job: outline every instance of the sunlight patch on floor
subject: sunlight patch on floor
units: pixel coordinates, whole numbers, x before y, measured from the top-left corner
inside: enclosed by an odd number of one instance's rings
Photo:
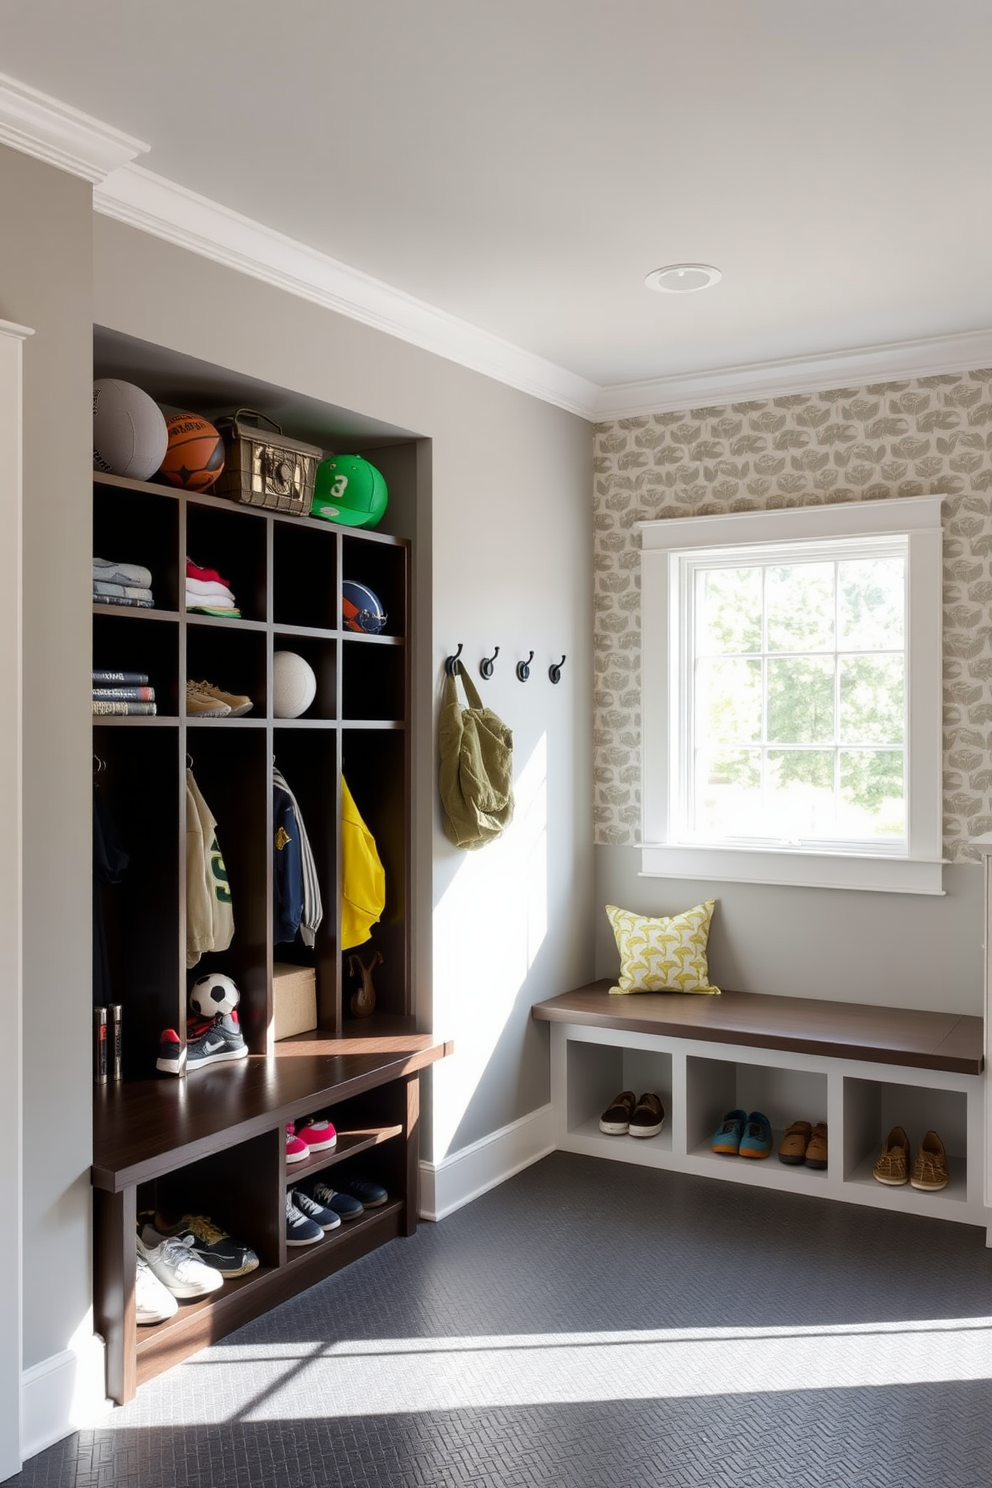
[[[253,1421],[509,1407],[546,1404],[758,1394],[992,1378],[992,1318],[794,1328],[681,1329],[641,1332],[346,1341],[327,1345],[217,1346],[182,1367],[197,1371],[197,1398],[203,1402],[202,1423],[230,1418]],[[231,1416],[239,1363],[250,1365],[251,1394]]]

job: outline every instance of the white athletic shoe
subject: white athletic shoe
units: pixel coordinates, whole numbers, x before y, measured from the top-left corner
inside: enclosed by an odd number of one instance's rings
[[[135,1294],[136,1321],[139,1325],[159,1323],[174,1315],[178,1308],[178,1303],[174,1295],[154,1273],[139,1244],[136,1259]]]
[[[196,1237],[191,1233],[181,1239],[166,1237],[157,1245],[150,1245],[137,1237],[138,1256],[143,1256],[153,1273],[175,1298],[193,1298],[208,1294],[223,1286],[223,1278],[219,1272],[199,1259],[192,1249]]]

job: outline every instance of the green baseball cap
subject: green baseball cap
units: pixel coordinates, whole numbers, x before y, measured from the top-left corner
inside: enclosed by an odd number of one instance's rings
[[[360,455],[337,455],[324,460],[317,465],[310,515],[336,523],[359,527],[375,527],[385,513],[388,497],[386,482],[380,471]]]

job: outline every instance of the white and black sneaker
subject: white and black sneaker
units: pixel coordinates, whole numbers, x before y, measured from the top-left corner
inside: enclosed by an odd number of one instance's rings
[[[138,1216],[140,1236],[146,1245],[155,1245],[165,1238],[173,1238],[185,1241],[188,1234],[193,1236],[191,1248],[198,1258],[226,1277],[238,1277],[259,1268],[259,1258],[251,1248],[235,1240],[207,1216],[187,1214],[172,1225],[157,1211],[144,1211]]]
[[[147,1263],[153,1273],[175,1298],[192,1298],[206,1295],[223,1287],[223,1278],[219,1272],[207,1265],[197,1257],[192,1248],[194,1238],[191,1233],[184,1239],[164,1238],[156,1245],[150,1245],[140,1237],[137,1238],[138,1253]]]
[[[320,1225],[294,1204],[293,1192],[289,1191],[286,1196],[286,1246],[303,1246],[312,1244],[324,1239],[324,1232]]]
[[[217,1015],[214,1021],[199,1035],[187,1041],[186,1054],[186,1074],[215,1062],[238,1060],[247,1056],[248,1049],[240,1028],[237,1009],[227,1013]]]

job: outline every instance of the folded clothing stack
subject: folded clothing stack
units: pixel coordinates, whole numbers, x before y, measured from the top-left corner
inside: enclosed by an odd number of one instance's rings
[[[154,601],[151,587],[152,577],[150,570],[139,564],[116,561],[93,557],[93,598],[95,603],[121,605],[135,607],[154,607]]]
[[[241,614],[227,580],[220,576],[217,570],[202,568],[187,557],[186,570],[185,605],[187,610],[228,618],[239,618]]]
[[[93,715],[98,716],[156,716],[155,689],[149,685],[149,675],[142,672],[126,670],[94,670],[92,674],[92,685]]]

